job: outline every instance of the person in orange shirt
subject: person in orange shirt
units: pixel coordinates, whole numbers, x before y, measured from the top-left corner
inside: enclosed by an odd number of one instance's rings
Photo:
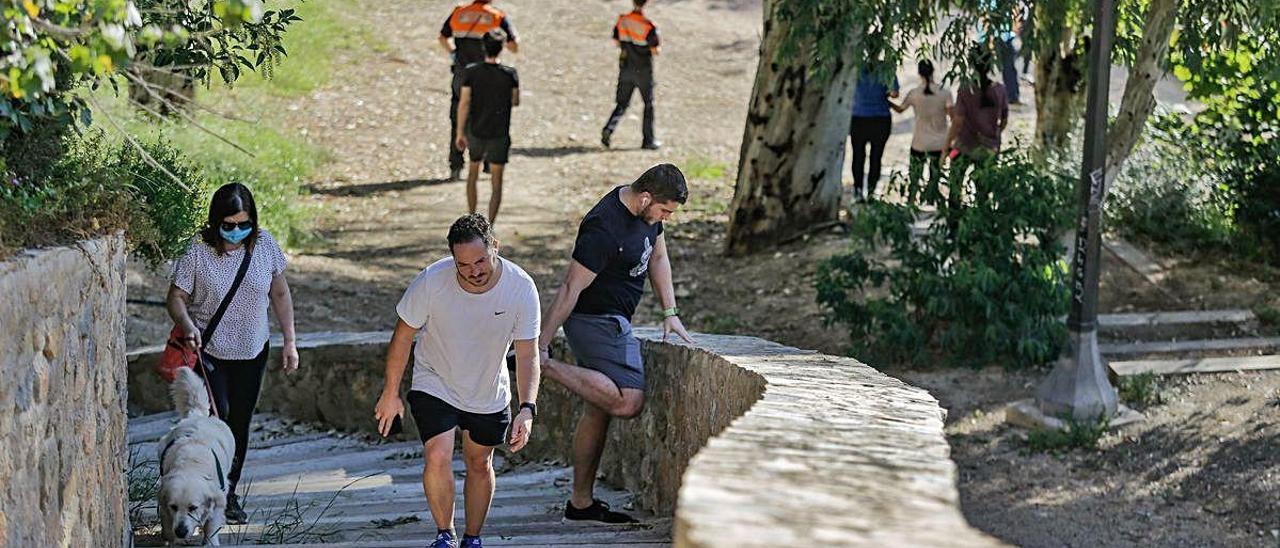
[[[616,106],[602,131],[601,142],[605,147],[611,147],[611,136],[628,107],[634,91],[638,89],[644,104],[642,149],[660,149],[660,143],[656,140],[654,132],[654,99],[653,56],[658,55],[660,51],[659,35],[655,25],[644,15],[643,9],[648,0],[634,0],[634,8],[631,12],[621,15],[613,27],[613,39],[620,49],[620,70],[617,83]]]
[[[461,93],[463,69],[474,63],[483,63],[485,59],[483,37],[492,30],[499,29],[506,35],[506,47],[513,53],[518,53],[517,37],[509,17],[501,10],[492,6],[490,0],[476,0],[468,4],[460,5],[454,8],[442,26],[437,42],[450,54],[452,75],[450,116],[449,163],[451,180],[461,180],[464,162],[463,151],[456,147],[454,130],[457,126],[457,114]]]

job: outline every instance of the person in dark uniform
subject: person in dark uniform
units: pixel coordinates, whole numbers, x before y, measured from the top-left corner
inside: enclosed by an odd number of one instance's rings
[[[506,37],[508,50],[518,54],[517,38],[510,20],[503,11],[492,6],[490,0],[476,0],[470,3],[455,7],[442,26],[438,40],[440,44],[451,56],[452,83],[451,88],[449,156],[450,179],[456,181],[461,179],[464,162],[463,150],[456,148],[454,131],[457,126],[457,114],[461,91],[463,68],[473,63],[483,63],[486,58],[482,38],[492,30],[501,29]]]
[[[654,135],[654,99],[653,56],[660,54],[659,34],[655,26],[642,12],[647,0],[634,0],[634,10],[620,16],[613,28],[613,39],[620,49],[620,70],[617,83],[616,106],[602,131],[601,142],[605,147],[611,146],[611,136],[628,107],[634,91],[638,89],[644,104],[642,149],[657,149],[661,146]]]

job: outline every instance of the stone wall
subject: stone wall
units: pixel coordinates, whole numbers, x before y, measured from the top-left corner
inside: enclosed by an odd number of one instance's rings
[[[994,546],[1000,543],[969,527],[960,513],[954,467],[943,432],[944,412],[927,392],[898,381],[852,359],[817,354],[749,337],[697,335],[697,348],[663,343],[654,329],[638,329],[650,385],[644,412],[636,419],[614,421],[601,469],[606,481],[629,489],[643,506],[676,519],[676,546],[774,546],[779,545],[852,546],[911,545]],[[309,335],[300,337],[299,350],[303,365],[297,376],[285,377],[272,370],[260,406],[301,419],[320,420],[340,429],[373,431],[372,408],[380,390],[387,333]],[[570,441],[582,405],[555,382],[544,382],[532,441],[522,456],[571,463]],[[131,403],[149,410],[169,409],[162,388],[150,371],[154,351],[130,353]]]
[[[280,371],[279,336],[273,336],[268,361],[268,372],[259,401],[258,411],[277,412],[298,420],[321,422],[340,430],[376,432],[373,410],[382,389],[386,347],[391,337],[390,332],[369,332],[365,333],[300,333],[297,343],[301,367],[294,375],[285,375]],[[144,412],[170,411],[172,407],[166,384],[152,371],[163,346],[155,346],[130,351],[128,355],[130,406],[133,410]],[[404,422],[405,439],[413,439],[417,434],[412,419]],[[407,392],[411,376],[407,369],[402,392]]]
[[[69,247],[25,252],[0,264],[0,299],[4,304],[0,320],[0,463],[0,546],[21,547],[117,547],[123,544],[128,527],[125,498],[126,439],[125,410],[126,391],[124,326],[125,300],[124,268],[126,252],[122,237],[118,235]]]

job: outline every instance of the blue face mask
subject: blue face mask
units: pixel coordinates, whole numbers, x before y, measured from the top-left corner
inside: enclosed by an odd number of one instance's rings
[[[230,231],[223,228],[219,228],[219,232],[222,238],[227,242],[231,244],[238,244],[246,238],[251,232],[253,228],[238,228]]]

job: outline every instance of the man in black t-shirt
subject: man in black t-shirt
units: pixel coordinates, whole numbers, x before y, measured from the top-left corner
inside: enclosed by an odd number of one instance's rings
[[[470,3],[456,6],[444,22],[438,38],[439,45],[450,54],[452,78],[451,92],[449,158],[451,180],[460,180],[464,161],[463,151],[454,146],[454,130],[457,126],[457,112],[460,99],[461,80],[463,69],[470,64],[483,62],[485,55],[482,42],[483,36],[496,29],[505,33],[508,49],[518,54],[518,42],[512,23],[503,11],[491,5],[491,0],[475,0]]]
[[[478,200],[476,187],[481,161],[491,165],[491,193],[488,212],[489,223],[495,223],[501,201],[503,177],[511,143],[509,130],[512,107],[519,105],[519,82],[515,68],[499,64],[497,58],[503,47],[504,37],[498,29],[485,35],[483,42],[486,56],[483,62],[468,65],[463,71],[458,117],[455,129],[456,147],[460,150],[469,148],[471,160],[467,177],[467,197],[469,212],[475,214]]]
[[[642,133],[642,149],[656,149],[661,146],[655,137],[655,130],[653,62],[652,57],[660,53],[660,43],[657,28],[642,12],[647,0],[634,0],[634,10],[619,17],[613,28],[612,38],[620,50],[620,68],[616,91],[616,106],[602,131],[601,142],[605,147],[611,146],[611,136],[628,107],[634,91],[639,90],[644,106]]]
[[[645,380],[638,339],[631,334],[631,319],[644,291],[644,284],[647,277],[663,308],[663,339],[673,332],[689,344],[693,342],[679,319],[662,222],[688,199],[685,177],[675,165],[662,164],[652,167],[631,184],[613,189],[586,214],[580,225],[568,272],[548,312],[544,315],[539,341],[544,373],[587,402],[574,437],[575,470],[572,496],[565,509],[565,519],[624,523],[634,521],[630,516],[610,510],[606,504],[593,498],[594,482],[611,418],[634,418],[643,407]],[[561,325],[579,366],[549,359],[548,347]]]

